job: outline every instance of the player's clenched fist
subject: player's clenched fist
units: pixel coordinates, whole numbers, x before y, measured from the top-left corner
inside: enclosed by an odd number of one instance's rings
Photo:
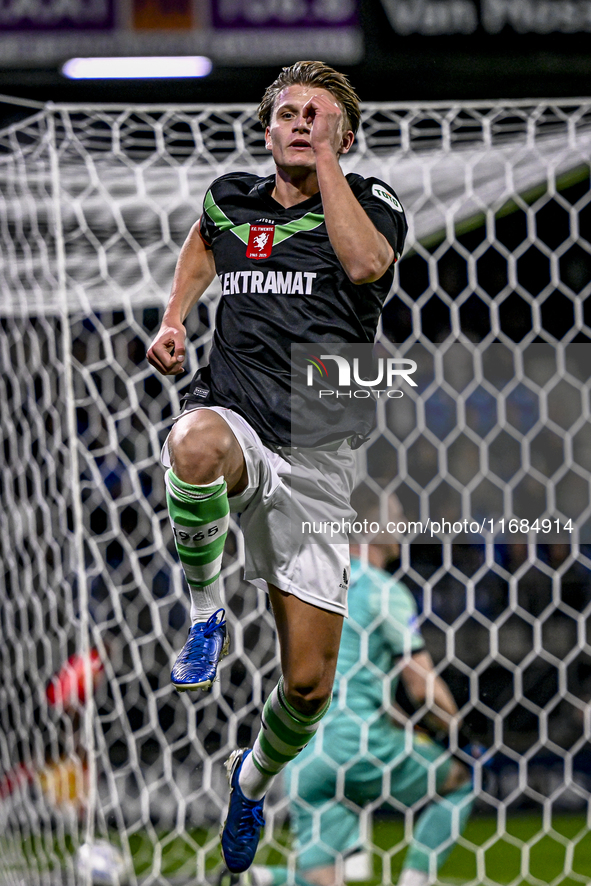
[[[302,110],[302,114],[311,127],[311,145],[314,151],[326,145],[335,153],[339,153],[343,132],[343,113],[338,104],[322,93],[313,95]]]
[[[177,375],[184,372],[185,348],[185,329],[182,324],[179,326],[163,325],[147,353],[148,362],[163,375]]]

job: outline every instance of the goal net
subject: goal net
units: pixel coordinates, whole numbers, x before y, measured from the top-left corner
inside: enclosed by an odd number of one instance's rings
[[[242,540],[233,522],[222,567],[233,642],[211,695],[177,694],[170,685],[170,667],[188,632],[187,597],[167,518],[160,450],[188,379],[163,380],[147,365],[144,354],[160,323],[178,253],[212,179],[229,170],[271,171],[252,106],[144,107],[49,105],[0,133],[0,408],[3,583],[0,598],[0,882],[52,884],[82,881],[73,853],[82,842],[106,838],[123,852],[132,884],[214,883],[221,866],[217,832],[228,799],[222,764],[232,749],[252,743],[263,701],[279,676],[273,626],[264,594],[242,580]],[[591,841],[589,834],[591,655],[589,340],[591,276],[591,103],[572,101],[365,105],[356,151],[346,160],[347,170],[378,176],[395,187],[409,219],[409,239],[380,331],[380,352],[417,362],[417,387],[379,405],[377,429],[360,453],[360,478],[382,500],[397,494],[409,525],[396,573],[416,595],[424,636],[470,727],[491,752],[474,773],[479,796],[473,822],[441,875],[444,882],[587,884]],[[393,882],[409,834],[384,799],[364,812],[374,882]],[[291,863],[287,799],[278,786],[266,807],[267,824],[259,859]],[[207,356],[220,289],[216,281],[188,320],[191,370]]]

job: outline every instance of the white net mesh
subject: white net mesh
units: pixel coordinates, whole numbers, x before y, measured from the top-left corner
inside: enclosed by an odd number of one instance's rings
[[[141,108],[51,106],[0,134],[1,321],[2,553],[4,583],[0,603],[0,878],[9,883],[75,882],[72,851],[82,839],[107,835],[133,862],[132,878],[147,883],[203,882],[220,868],[216,831],[227,800],[221,764],[233,747],[251,742],[263,701],[278,676],[273,626],[264,596],[241,580],[241,538],[233,526],[223,570],[233,637],[233,648],[210,697],[179,695],[170,687],[169,665],[187,637],[187,598],[169,530],[159,453],[185,381],[160,380],[145,361],[145,351],[159,324],[178,252],[212,178],[230,169],[269,170],[261,133],[249,107]],[[361,456],[365,480],[383,496],[395,490],[409,520],[494,520],[490,533],[451,533],[467,544],[404,546],[399,572],[420,601],[424,636],[474,731],[497,752],[479,797],[479,827],[466,831],[448,880],[478,883],[588,883],[589,838],[586,820],[590,785],[591,581],[587,526],[590,506],[588,308],[591,274],[589,163],[591,104],[570,102],[366,106],[357,150],[347,167],[392,182],[408,212],[409,242],[383,322],[384,348],[414,357],[421,368],[420,392],[379,410],[377,432]],[[367,836],[378,862],[375,879],[388,884],[406,834],[379,816]],[[219,290],[214,285],[188,322],[194,353],[206,357]],[[286,800],[279,793],[269,805],[262,854],[286,845]],[[560,520],[560,532],[546,533],[534,520]],[[90,650],[98,650],[97,675],[92,680]],[[54,676],[76,654],[66,675]],[[509,529],[510,517],[528,521]],[[578,531],[563,533],[569,519]]]

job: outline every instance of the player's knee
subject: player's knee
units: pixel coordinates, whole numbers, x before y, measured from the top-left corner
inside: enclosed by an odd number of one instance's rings
[[[453,760],[450,770],[441,790],[441,794],[447,794],[458,790],[471,781],[471,772],[467,766],[457,760]]]
[[[215,413],[204,410],[197,410],[187,414],[178,420],[171,432],[168,443],[172,468],[176,475],[185,482],[199,485],[213,482],[225,473],[225,467],[233,442],[232,434],[225,421]]]
[[[286,698],[289,704],[305,716],[312,716],[320,712],[327,704],[330,699],[332,690],[332,683],[328,683],[326,679],[318,678],[308,675],[307,679],[303,674],[300,678],[296,676],[290,680],[284,677],[284,690]]]

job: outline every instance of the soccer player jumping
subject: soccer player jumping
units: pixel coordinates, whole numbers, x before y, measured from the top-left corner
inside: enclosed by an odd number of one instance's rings
[[[205,197],[203,213],[182,247],[161,327],[148,352],[148,361],[165,376],[182,373],[185,354],[185,318],[217,274],[222,286],[209,365],[196,372],[182,415],[176,420],[164,450],[168,505],[179,556],[190,588],[192,628],[171,674],[177,689],[209,689],[229,642],[220,585],[221,562],[230,511],[238,513],[245,542],[245,578],[268,590],[278,633],[282,676],[264,706],[261,729],[251,749],[235,751],[226,764],[231,788],[228,813],[222,835],[222,852],[229,871],[240,873],[252,864],[263,824],[263,800],[273,778],[312,738],[330,703],[350,570],[348,544],[296,543],[291,527],[291,503],[310,488],[321,490],[327,520],[349,518],[354,469],[349,432],[331,440],[321,421],[308,448],[292,447],[290,410],[291,344],[303,342],[373,343],[381,310],[392,284],[395,260],[401,254],[407,228],[403,210],[390,186],[378,180],[342,172],[338,159],[350,150],[360,121],[359,99],[345,76],[319,61],[302,61],[284,69],[263,96],[258,112],[277,170],[265,179],[249,173],[230,173],[214,181]]]

